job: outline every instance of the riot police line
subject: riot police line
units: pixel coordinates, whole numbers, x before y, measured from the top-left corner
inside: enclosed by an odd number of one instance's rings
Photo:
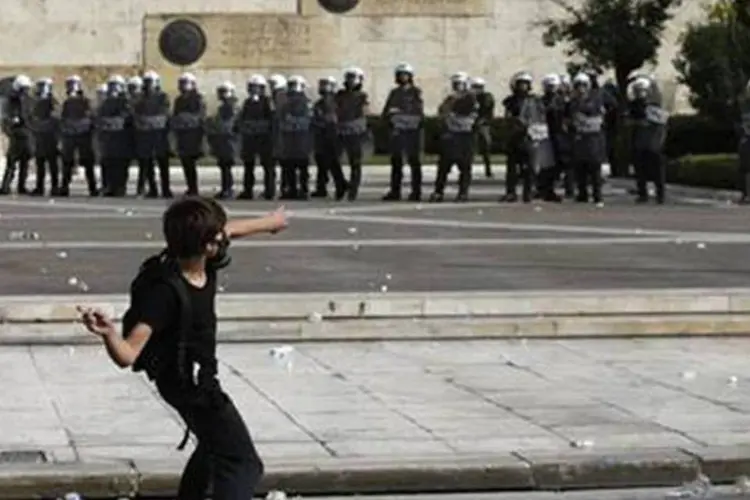
[[[116,74],[97,90],[96,103],[86,97],[80,76],[65,79],[66,99],[58,105],[50,78],[33,82],[25,75],[16,76],[3,116],[3,129],[9,140],[0,194],[9,194],[15,177],[19,194],[44,195],[48,177],[52,196],[68,196],[74,168],[83,167],[90,196],[126,196],[130,164],[138,163],[137,195],[172,198],[169,162],[173,153],[180,159],[189,195],[198,192],[197,162],[204,154],[204,140],[221,173],[218,198],[254,199],[256,164],[263,170],[262,198],[269,200],[277,198],[277,166],[281,166],[280,199],[326,197],[332,180],[334,199],[356,200],[362,178],[362,164],[368,136],[369,97],[363,89],[365,73],[357,67],[344,70],[342,89],[333,76],[318,80],[318,99],[311,103],[305,78],[253,75],[247,80],[246,97],[241,104],[235,88],[229,81],[217,86],[218,108],[210,116],[194,75],[185,72],[178,78],[178,94],[173,103],[162,88],[159,76],[153,70],[127,80]],[[573,78],[551,73],[542,79],[542,94],[532,93],[533,77],[522,71],[511,78],[511,94],[501,102],[510,125],[504,202],[517,202],[519,183],[524,203],[536,198],[559,203],[558,185],[562,185],[565,196],[580,202],[602,203],[602,166],[607,156],[607,114],[617,102],[600,89],[592,75],[582,72]],[[483,157],[486,177],[492,177],[490,124],[495,114],[494,96],[486,90],[484,80],[460,72],[451,76],[451,92],[439,105],[440,141],[437,175],[430,201],[442,202],[449,174],[455,165],[459,173],[457,201],[468,201],[475,152]],[[391,168],[390,187],[383,200],[401,200],[404,163],[410,166],[410,201],[422,200],[423,181],[421,161],[425,112],[421,89],[415,84],[413,67],[402,62],[394,70],[396,86],[389,93],[380,118],[388,125]],[[628,88],[629,106],[628,115],[634,126],[632,143],[638,201],[648,201],[647,181],[655,182],[657,203],[664,202],[664,169],[661,157],[668,116],[661,106],[661,97],[654,79],[636,75]],[[232,169],[238,156],[244,168],[240,192],[236,195]],[[30,192],[26,185],[31,159],[36,163],[36,186]],[[311,155],[317,168],[313,193],[309,193]],[[345,175],[341,158],[347,161],[350,175]],[[93,167],[98,163],[102,171],[98,178]]]

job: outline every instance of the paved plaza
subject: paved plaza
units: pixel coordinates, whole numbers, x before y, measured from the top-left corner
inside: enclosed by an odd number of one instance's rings
[[[698,450],[706,446],[750,444],[750,380],[746,355],[749,339],[694,339],[678,340],[476,341],[296,345],[288,357],[280,359],[270,356],[271,345],[220,345],[219,352],[222,383],[246,418],[269,465],[299,461],[341,463],[357,458],[379,459],[417,457],[503,456],[515,452],[565,452],[575,448],[610,449],[677,448]],[[178,416],[161,402],[144,378],[113,368],[101,346],[50,347],[4,347],[0,353],[0,372],[4,395],[0,403],[0,449],[36,449],[46,451],[51,460],[95,462],[114,459],[187,458],[175,449],[184,429]]]
[[[361,200],[353,204],[322,201],[287,204],[293,216],[291,229],[280,235],[237,242],[232,249],[234,264],[222,279],[227,292],[365,292],[375,290],[387,275],[392,291],[508,290],[670,287],[745,286],[750,276],[748,209],[708,197],[673,195],[668,206],[636,206],[621,187],[608,186],[605,208],[570,203],[501,205],[495,201],[504,188],[499,181],[478,180],[469,204],[383,203],[378,198],[386,189],[386,169],[368,168]],[[0,294],[66,294],[85,290],[95,293],[124,293],[140,261],[160,248],[160,216],[166,202],[158,200],[85,198],[80,181],[75,190],[80,196],[67,199],[0,198]],[[276,207],[275,202],[227,202],[231,215],[260,215]],[[216,176],[203,173],[206,193],[214,191]]]

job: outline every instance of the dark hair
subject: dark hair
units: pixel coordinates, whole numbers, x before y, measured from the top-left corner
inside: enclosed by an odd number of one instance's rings
[[[204,254],[206,244],[215,240],[217,235],[223,231],[227,221],[227,214],[221,205],[213,199],[199,196],[186,196],[174,202],[165,212],[163,216],[163,234],[167,244],[167,252],[171,257],[184,259],[198,257]]]

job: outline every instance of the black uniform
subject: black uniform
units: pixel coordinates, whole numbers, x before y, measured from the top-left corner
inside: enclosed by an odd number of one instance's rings
[[[329,174],[333,179],[335,186],[335,200],[341,200],[347,193],[347,184],[343,174],[340,162],[340,145],[338,135],[335,95],[327,94],[320,97],[313,107],[312,129],[314,146],[314,153],[317,170],[314,197],[326,197]]]
[[[523,102],[528,97],[520,94],[513,94],[506,97],[502,102],[505,112],[505,117],[511,119],[511,126],[508,138],[507,151],[506,180],[506,193],[503,199],[506,201],[513,202],[517,201],[517,187],[521,170],[524,164],[527,160],[525,147],[526,143],[526,129],[520,118]]]
[[[638,202],[644,202],[648,201],[647,181],[653,181],[656,189],[656,199],[659,204],[664,203],[665,189],[665,171],[662,159],[662,150],[665,138],[668,117],[666,112],[657,104],[649,102],[645,99],[637,99],[630,102],[628,108],[628,116],[631,121],[632,129],[632,139],[631,139],[633,163],[635,171]]]
[[[542,102],[546,111],[546,119],[553,148],[555,163],[554,169],[548,169],[540,180],[540,192],[547,201],[560,201],[554,190],[557,182],[563,177],[566,197],[573,197],[574,193],[571,153],[571,140],[565,119],[566,102],[564,96],[557,92],[552,92],[542,95]]]
[[[272,133],[274,172],[277,166],[280,166],[281,142],[280,126],[279,121],[279,110],[285,101],[287,95],[285,90],[274,90],[271,95],[271,101],[273,108]],[[288,190],[287,182],[288,178],[284,176],[283,171],[280,180],[280,186],[281,196],[283,197]]]
[[[591,186],[594,202],[602,202],[601,186],[602,182],[601,167],[606,157],[606,141],[604,133],[604,120],[605,108],[601,93],[596,90],[592,90],[583,96],[573,96],[567,107],[567,114],[573,134],[572,153],[578,190],[576,201],[581,202],[589,202],[589,191],[587,187]]]
[[[177,153],[181,161],[188,189],[188,194],[198,194],[197,161],[203,156],[204,124],[206,113],[206,106],[202,95],[194,89],[182,94],[175,99],[171,127],[175,135],[177,146]]]
[[[745,95],[741,96],[739,104],[741,116],[738,133],[739,137],[738,150],[738,157],[740,180],[740,184],[742,196],[740,202],[747,205],[750,201],[750,95]]]
[[[133,116],[135,147],[135,151],[139,166],[140,178],[144,179],[148,186],[147,196],[152,198],[159,197],[154,168],[154,161],[158,165],[161,191],[162,196],[168,198],[172,196],[170,184],[169,161],[169,142],[168,131],[170,102],[167,94],[160,90],[145,90],[133,101]]]
[[[489,92],[483,91],[476,94],[477,101],[479,106],[477,128],[476,126],[477,138],[477,146],[479,154],[482,156],[485,166],[485,173],[486,177],[492,177],[491,164],[491,150],[492,146],[491,125],[494,118],[495,104],[495,100],[493,94]]]
[[[308,98],[302,93],[289,92],[278,110],[280,146],[279,156],[282,168],[282,176],[286,177],[287,192],[282,194],[283,199],[307,199],[309,188],[309,158],[312,144],[311,129],[312,111]]]
[[[408,84],[394,88],[389,94],[383,110],[383,118],[389,126],[390,134],[391,167],[390,190],[382,199],[387,200],[400,200],[403,176],[403,161],[405,156],[411,168],[411,193],[409,198],[412,202],[421,200],[422,174],[421,158],[422,136],[422,131],[424,119],[424,105],[421,88]]]
[[[350,176],[348,184],[348,197],[352,202],[357,198],[362,176],[363,146],[367,137],[367,128],[366,111],[369,105],[369,99],[368,94],[357,88],[352,89],[343,89],[338,91],[335,97],[338,126],[338,132],[341,143],[341,151],[346,154],[350,167]]]
[[[26,94],[13,91],[8,98],[3,116],[3,131],[9,139],[9,145],[6,154],[6,167],[0,187],[0,194],[9,194],[11,190],[11,184],[15,176],[16,168],[18,168],[18,174],[17,193],[22,194],[27,194],[26,183],[28,172],[28,166],[31,156],[31,140],[29,126],[32,103],[30,97]]]
[[[478,115],[479,106],[475,95],[468,91],[451,95],[444,100],[439,109],[442,129],[438,170],[434,191],[430,201],[442,201],[447,178],[454,164],[459,168],[459,189],[457,201],[467,201],[470,184],[474,150],[474,133]]]
[[[239,197],[245,199],[252,199],[255,180],[256,157],[264,171],[264,199],[271,200],[275,198],[276,186],[276,171],[274,161],[273,119],[275,115],[271,98],[265,95],[249,96],[244,102],[237,121],[237,125],[241,140],[241,155],[244,166],[243,185],[243,191]]]
[[[100,145],[102,175],[106,191],[104,196],[125,196],[127,189],[127,169],[132,157],[132,115],[127,96],[120,94],[105,98],[98,110],[97,117],[98,138]]]
[[[207,121],[207,138],[211,154],[216,160],[220,170],[221,186],[217,198],[226,199],[233,197],[233,186],[234,182],[232,174],[236,153],[235,121],[237,114],[237,100],[233,96],[220,100],[215,115]]]
[[[60,186],[59,169],[59,155],[58,144],[59,120],[57,116],[58,109],[58,103],[52,95],[45,97],[38,97],[33,100],[32,116],[30,126],[32,130],[36,168],[36,185],[31,194],[37,196],[43,196],[45,192],[45,179],[48,172],[50,176],[51,194],[58,195]]]
[[[94,168],[95,160],[93,148],[93,112],[89,99],[79,92],[74,95],[70,96],[64,101],[62,106],[60,127],[62,151],[62,176],[61,195],[68,196],[74,169],[77,163],[84,167],[89,194],[97,197],[98,191]]]

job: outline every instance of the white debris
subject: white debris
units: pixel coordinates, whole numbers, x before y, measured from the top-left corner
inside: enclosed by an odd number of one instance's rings
[[[284,345],[276,347],[270,349],[269,353],[273,360],[284,368],[289,372],[291,372],[293,368],[293,359],[294,347],[287,345]]]
[[[50,198],[48,201],[49,204],[55,204],[55,200],[54,198]]]
[[[336,214],[336,210],[334,209],[328,209],[327,212],[328,214],[332,215]]]
[[[710,479],[705,474],[699,474],[695,481],[683,484],[681,488],[671,491],[666,494],[666,498],[677,499],[698,498],[700,499],[708,497],[712,486]]]
[[[423,205],[420,203],[415,206],[415,210],[421,210],[423,209]]]
[[[693,380],[695,379],[697,375],[695,371],[685,371],[681,373],[681,375],[682,379],[687,380]]]
[[[270,266],[265,266],[264,270],[268,273],[272,272],[272,267]]]
[[[348,233],[352,235],[357,234],[358,230],[356,227],[349,227],[347,230]]]
[[[742,495],[746,495],[750,494],[750,479],[746,476],[740,476],[735,479],[734,485],[737,493]]]
[[[705,243],[704,243],[700,242],[702,243],[697,243],[696,247],[699,249],[705,249],[706,247]]]
[[[65,251],[60,251],[56,254],[59,259],[67,259],[68,255],[69,254]]]
[[[318,312],[313,312],[308,315],[308,322],[313,323],[318,323],[322,322],[323,318],[322,314]]]
[[[278,490],[270,490],[265,498],[265,500],[287,500],[287,496],[285,492]]]
[[[217,291],[220,293],[222,293],[226,291],[226,289],[223,285],[219,285],[217,288]]]
[[[594,444],[592,440],[575,440],[570,442],[570,446],[574,448],[584,449],[593,447]]]
[[[360,247],[360,245],[358,244],[353,244],[352,246],[352,250],[356,252],[359,251]]]
[[[151,232],[147,232],[145,233],[145,237],[148,241],[149,240],[153,239],[153,234]]]
[[[542,211],[542,207],[537,205],[533,207],[535,212],[540,212]]]
[[[634,232],[636,233],[634,234],[642,234],[643,232],[644,231],[640,228],[636,228]]]
[[[388,281],[391,281],[392,279],[392,274],[389,273],[385,275],[385,279]]]
[[[603,202],[599,202],[595,204],[596,208],[602,208],[604,207],[604,203]]]
[[[681,238],[677,238],[676,237],[675,242],[677,245],[681,245],[683,243],[683,239]]]
[[[69,492],[64,495],[63,499],[66,500],[82,500],[82,498],[80,494],[76,492]]]
[[[78,286],[79,284],[79,280],[77,277],[73,276],[68,279],[68,285],[71,286]]]
[[[381,293],[386,293],[388,290],[388,286],[386,285],[381,285],[380,289]]]
[[[727,381],[728,385],[732,386],[736,386],[738,383],[738,377],[736,376],[730,376]]]

